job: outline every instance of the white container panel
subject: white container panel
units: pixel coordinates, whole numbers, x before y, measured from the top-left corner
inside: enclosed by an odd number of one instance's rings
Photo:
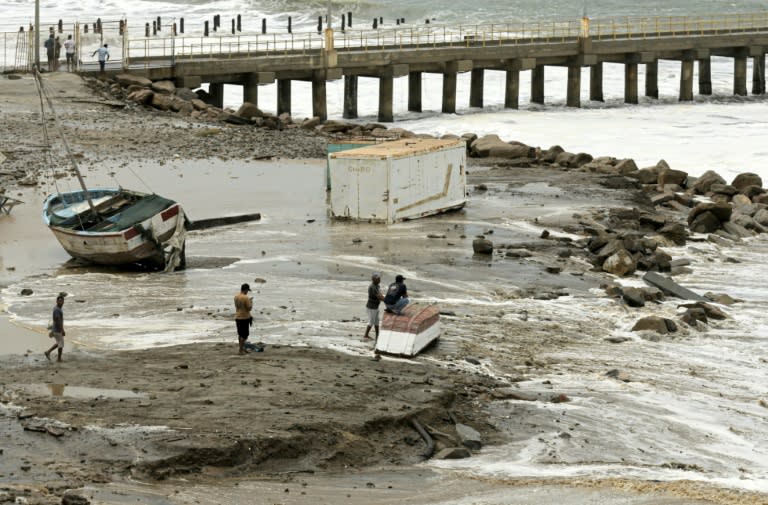
[[[340,218],[347,218],[359,220],[387,221],[388,217],[387,197],[388,193],[388,160],[352,159],[338,159],[333,161],[330,171],[331,177],[331,212],[333,217]]]

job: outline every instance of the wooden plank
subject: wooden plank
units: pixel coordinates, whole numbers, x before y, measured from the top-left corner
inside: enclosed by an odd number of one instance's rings
[[[666,294],[684,299],[699,301],[708,301],[708,300],[692,291],[681,286],[671,279],[656,272],[647,272],[643,277],[644,281],[662,290]]]
[[[257,221],[261,219],[260,212],[251,214],[228,216],[191,221],[187,223],[186,228],[189,231],[198,230],[247,222],[252,221]]]

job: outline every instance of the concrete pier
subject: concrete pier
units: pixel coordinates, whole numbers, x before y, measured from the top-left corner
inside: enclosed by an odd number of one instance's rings
[[[254,73],[251,73],[247,75],[245,82],[243,86],[243,101],[252,103],[258,107],[258,85],[259,83],[258,74]]]
[[[704,95],[712,95],[711,70],[711,60],[709,56],[698,60],[698,72],[699,94]]]
[[[317,71],[313,77],[312,82],[312,93],[313,115],[317,117],[322,121],[327,121],[326,82],[325,73],[322,71]]]
[[[408,88],[409,92],[408,97],[408,110],[412,112],[422,112],[422,72],[409,72],[408,77]]]
[[[223,108],[224,98],[224,83],[213,83],[213,82],[209,84],[209,92],[211,104],[219,108]]]
[[[712,94],[711,57],[733,58],[733,94],[747,96],[748,58],[752,59],[752,94],[765,94],[765,55],[768,48],[768,23],[760,14],[727,18],[712,16],[705,31],[657,29],[669,20],[659,18],[659,23],[618,24],[615,32],[604,22],[596,32],[584,18],[578,33],[569,34],[537,24],[537,37],[524,37],[490,26],[476,36],[460,36],[450,30],[431,34],[438,39],[428,44],[410,29],[395,28],[395,37],[382,39],[362,33],[360,41],[336,36],[328,29],[323,40],[295,47],[293,39],[282,41],[282,49],[270,47],[256,53],[220,44],[218,53],[209,51],[203,55],[151,55],[130,49],[142,44],[128,44],[124,58],[131,64],[123,69],[155,80],[174,79],[178,85],[193,89],[203,83],[210,83],[210,100],[214,105],[223,106],[223,83],[243,85],[243,100],[257,103],[259,85],[265,84],[265,75],[278,80],[277,113],[290,112],[290,84],[292,80],[312,82],[313,113],[324,121],[327,117],[326,81],[345,77],[343,114],[345,118],[357,118],[358,78],[363,77],[379,79],[379,120],[393,122],[393,80],[408,74],[408,111],[422,111],[423,73],[442,74],[441,111],[455,114],[458,81],[457,74],[471,71],[469,106],[479,108],[485,105],[485,70],[505,71],[504,107],[516,109],[520,106],[520,71],[531,70],[531,103],[545,103],[545,67],[568,67],[566,102],[569,107],[581,107],[581,70],[590,67],[589,99],[596,101],[605,101],[603,85],[605,63],[622,65],[624,72],[624,102],[638,104],[638,65],[645,65],[645,96],[658,98],[659,60],[679,61],[679,99],[686,102],[694,99],[695,62],[698,62],[698,94]]]
[[[625,86],[624,101],[628,104],[638,104],[638,65],[636,55],[629,55],[625,63]]]
[[[505,93],[504,108],[519,109],[520,71],[516,65],[513,64],[508,66],[505,73]]]
[[[292,81],[289,79],[279,79],[277,82],[277,114],[289,113],[290,115],[292,106],[291,101],[291,85]]]
[[[580,96],[581,90],[581,66],[568,66],[567,93],[566,105],[569,107],[573,107],[577,108],[581,106]]]
[[[602,102],[604,101],[603,88],[603,63],[598,63],[590,67],[590,100],[595,101]]]
[[[379,103],[378,122],[394,122],[393,111],[393,95],[394,91],[393,78],[393,73],[391,72],[385,72],[379,79]]]
[[[471,74],[471,78],[470,97],[469,106],[472,107],[483,108],[484,75],[484,69],[479,68],[477,69],[472,69]]]
[[[358,75],[346,75],[344,78],[344,94],[343,113],[343,117],[349,119],[353,119],[358,117]]]
[[[679,101],[693,101],[693,87],[694,61],[692,57],[686,57],[681,61],[680,80],[680,84]]]
[[[753,66],[752,64],[753,73],[752,94],[756,95],[761,94],[765,94],[766,90],[765,69],[765,53],[763,53],[761,48],[759,55],[753,56]]]
[[[747,58],[746,51],[742,50],[737,50],[734,56],[734,95],[745,96],[747,95]]]
[[[654,60],[653,62],[646,63],[645,68],[645,96],[648,97],[657,99],[659,98],[658,83],[658,60]]]
[[[531,70],[531,103],[544,104],[545,88],[544,90],[545,78],[545,69],[544,65],[538,65]]]

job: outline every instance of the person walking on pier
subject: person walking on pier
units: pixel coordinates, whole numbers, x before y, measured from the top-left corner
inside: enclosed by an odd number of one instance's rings
[[[62,45],[62,44],[59,37],[55,37],[55,46],[54,55],[55,63],[54,68],[57,72],[58,71],[60,64],[60,56]]]
[[[379,321],[379,306],[384,297],[381,293],[380,286],[380,274],[377,273],[372,274],[371,283],[368,288],[368,300],[366,304],[366,308],[368,317],[368,324],[363,338],[368,339],[372,338],[369,335],[371,328],[375,328],[376,339],[374,343],[378,340],[380,330]]]
[[[71,72],[75,70],[76,66],[74,61],[75,51],[75,44],[72,39],[72,35],[69,35],[67,39],[64,43],[65,50],[66,54],[66,59],[67,71]]]
[[[249,336],[249,327],[253,324],[253,319],[251,312],[253,305],[252,297],[249,297],[248,294],[251,290],[249,284],[245,283],[241,285],[240,292],[234,296],[234,301],[236,312],[235,317],[236,327],[238,335],[239,349],[238,354],[243,355],[249,352],[245,348],[246,341]]]
[[[58,354],[57,361],[62,363],[62,358],[64,343],[64,335],[65,337],[63,312],[62,308],[64,303],[64,295],[60,294],[56,300],[56,305],[53,309],[52,318],[52,324],[49,336],[55,339],[55,343],[51,348],[44,352],[46,359],[51,360],[50,355],[53,350],[58,349]]]
[[[108,44],[105,43],[102,47],[100,47],[95,51],[93,52],[92,57],[98,53],[98,59],[101,73],[104,73],[106,61],[108,61],[110,56],[108,49]]]
[[[55,37],[53,33],[51,33],[48,39],[45,41],[44,46],[47,54],[48,68],[49,73],[55,71],[55,60],[56,42]]]

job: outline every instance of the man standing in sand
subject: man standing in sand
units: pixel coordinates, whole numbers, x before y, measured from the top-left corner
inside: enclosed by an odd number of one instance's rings
[[[374,343],[378,340],[380,328],[379,325],[379,307],[380,303],[384,298],[380,290],[380,274],[375,272],[372,276],[372,281],[368,289],[368,299],[366,306],[368,318],[368,323],[363,339],[370,339],[369,333],[372,327],[375,328],[376,339]]]
[[[64,343],[64,335],[65,337],[63,312],[62,308],[64,303],[64,296],[60,294],[56,300],[56,305],[53,309],[52,318],[52,326],[49,336],[55,339],[55,344],[44,353],[47,360],[51,361],[50,354],[53,350],[58,348],[58,362],[62,362],[62,358]]]
[[[92,57],[98,53],[98,59],[101,73],[104,73],[106,61],[108,61],[110,56],[108,49],[108,44],[104,44],[104,45],[93,52]]]
[[[253,320],[251,313],[253,303],[252,298],[247,295],[251,290],[249,284],[245,283],[241,285],[241,290],[234,298],[236,312],[235,317],[239,346],[239,354],[243,355],[249,352],[245,348],[245,343],[249,336],[249,328],[252,324]]]
[[[400,315],[409,302],[406,284],[405,286],[404,282],[405,278],[401,275],[396,275],[395,282],[389,285],[384,301],[387,311]]]

